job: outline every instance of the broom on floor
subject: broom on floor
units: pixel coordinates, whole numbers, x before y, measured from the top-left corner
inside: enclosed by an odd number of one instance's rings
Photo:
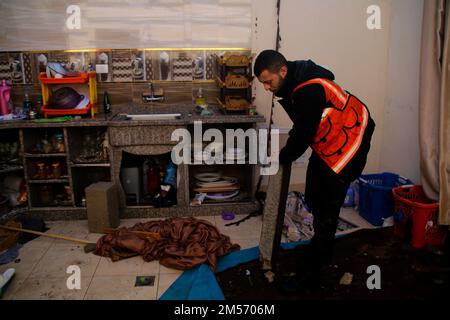
[[[84,244],[84,249],[85,253],[93,252],[96,248],[96,242],[91,241],[83,239],[80,239],[63,235],[45,232],[42,232],[31,230],[10,226],[0,225],[0,229],[12,231],[28,233],[36,235],[42,236],[74,242]],[[139,231],[130,231],[132,232],[145,237],[154,239],[159,240],[161,235],[158,233]],[[115,231],[115,229],[106,229],[104,233],[111,233]]]

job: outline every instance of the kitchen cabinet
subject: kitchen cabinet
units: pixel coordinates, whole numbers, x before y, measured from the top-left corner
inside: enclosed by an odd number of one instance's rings
[[[23,154],[20,145],[20,130],[7,128],[0,131],[0,213],[0,217],[7,216],[11,213],[16,212],[23,212],[27,207],[25,186],[23,185],[24,178]]]
[[[27,181],[29,199],[28,203],[31,210],[47,208],[82,208],[85,204],[83,200],[85,198],[84,189],[93,182],[102,181],[110,181],[110,167],[107,148],[104,141],[107,134],[106,127],[73,127],[69,128],[54,127],[46,128],[39,127],[22,129],[24,158],[25,177]]]
[[[16,159],[10,163],[16,165],[0,171],[0,177],[11,170],[16,172],[25,179],[28,198],[25,207],[30,214],[42,216],[45,220],[86,219],[85,188],[94,182],[111,181],[118,185],[121,218],[161,218],[177,216],[189,216],[220,215],[223,210],[232,211],[236,214],[246,214],[258,208],[254,198],[257,173],[256,164],[250,164],[247,160],[243,163],[208,165],[204,163],[181,164],[176,167],[177,185],[176,205],[168,207],[154,207],[148,200],[141,203],[127,202],[120,176],[122,167],[126,165],[126,161],[138,159],[141,164],[150,159],[169,160],[171,150],[177,142],[170,140],[173,130],[182,128],[193,130],[194,119],[185,117],[180,120],[159,122],[117,121],[112,117],[106,120],[99,116],[96,120],[86,119],[61,123],[34,123],[30,121],[22,121],[7,123],[0,123],[0,142],[17,142]],[[235,177],[239,182],[239,197],[219,200],[207,199],[199,206],[190,205],[196,194],[192,187],[195,183],[195,176],[205,170],[220,171],[223,175]],[[245,116],[232,117],[218,114],[216,118],[208,118],[203,129],[216,128],[222,131],[231,128],[253,128],[264,119]],[[148,191],[146,171],[142,171],[143,191]]]

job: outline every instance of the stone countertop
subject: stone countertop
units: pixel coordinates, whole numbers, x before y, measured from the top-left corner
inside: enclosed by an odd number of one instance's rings
[[[168,107],[150,109],[146,112],[140,111],[133,114],[158,113],[181,113],[182,115],[179,119],[167,120],[131,120],[127,119],[119,113],[111,113],[106,116],[102,113],[96,114],[94,119],[85,116],[78,120],[73,120],[61,122],[36,122],[32,120],[6,120],[0,121],[0,129],[17,128],[52,127],[72,127],[95,126],[151,126],[174,125],[183,126],[192,124],[196,121],[201,121],[205,124],[242,123],[257,123],[266,121],[263,115],[250,116],[245,114],[225,114],[216,106],[209,106],[214,113],[213,115],[205,116],[201,116],[195,113],[193,109],[186,105],[180,105],[179,107],[175,106],[166,106]]]
[[[39,121],[29,120],[0,120],[0,129],[23,128],[28,128],[51,127],[72,127],[95,126],[107,126],[109,121],[111,120],[114,115],[113,114],[107,115],[106,120],[104,114],[96,114],[93,119],[87,117],[83,117],[79,120],[72,120],[60,122],[51,122],[53,121],[45,122],[40,121],[44,119],[39,119]]]

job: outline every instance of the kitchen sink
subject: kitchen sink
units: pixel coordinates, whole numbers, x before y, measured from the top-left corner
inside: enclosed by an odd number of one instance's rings
[[[155,120],[167,120],[180,119],[182,115],[181,113],[152,113],[150,114],[119,114],[118,116],[123,119],[126,120],[144,121]]]

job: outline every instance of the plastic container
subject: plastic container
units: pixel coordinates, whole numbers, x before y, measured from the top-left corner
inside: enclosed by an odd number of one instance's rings
[[[49,116],[81,115],[90,114],[93,119],[97,110],[97,93],[96,72],[85,72],[80,74],[76,77],[52,78],[48,78],[45,73],[40,73],[38,78],[41,83],[42,97],[42,105],[41,112],[45,117]],[[89,88],[89,103],[84,108],[62,109],[52,108],[49,104],[51,90],[49,85],[62,85],[65,84],[86,84]]]
[[[23,113],[27,115],[28,115],[32,108],[32,103],[29,97],[28,93],[25,93],[24,101],[23,106]]]
[[[177,183],[176,178],[176,173],[177,169],[175,165],[172,161],[170,161],[166,168],[165,176],[162,184],[171,185],[175,188]]]
[[[9,104],[11,100],[11,87],[7,85],[6,80],[2,80],[2,82],[0,88],[0,115],[5,115],[10,114],[11,110],[9,108]]]
[[[343,205],[343,207],[353,207],[354,205],[354,191],[352,187],[353,186],[350,186],[347,191],[347,192]]]
[[[412,247],[418,249],[428,245],[440,246],[444,243],[448,230],[448,226],[439,226],[438,219],[439,206],[437,202],[432,201],[425,196],[422,186],[418,185],[412,186],[403,186],[394,188],[392,191],[395,203],[394,226],[394,234],[399,237],[410,241]]]
[[[384,173],[363,175],[359,178],[359,215],[375,226],[382,226],[384,219],[392,216],[394,212],[394,203],[392,193],[392,188],[404,185],[413,185],[412,181],[393,173],[385,172]]]

